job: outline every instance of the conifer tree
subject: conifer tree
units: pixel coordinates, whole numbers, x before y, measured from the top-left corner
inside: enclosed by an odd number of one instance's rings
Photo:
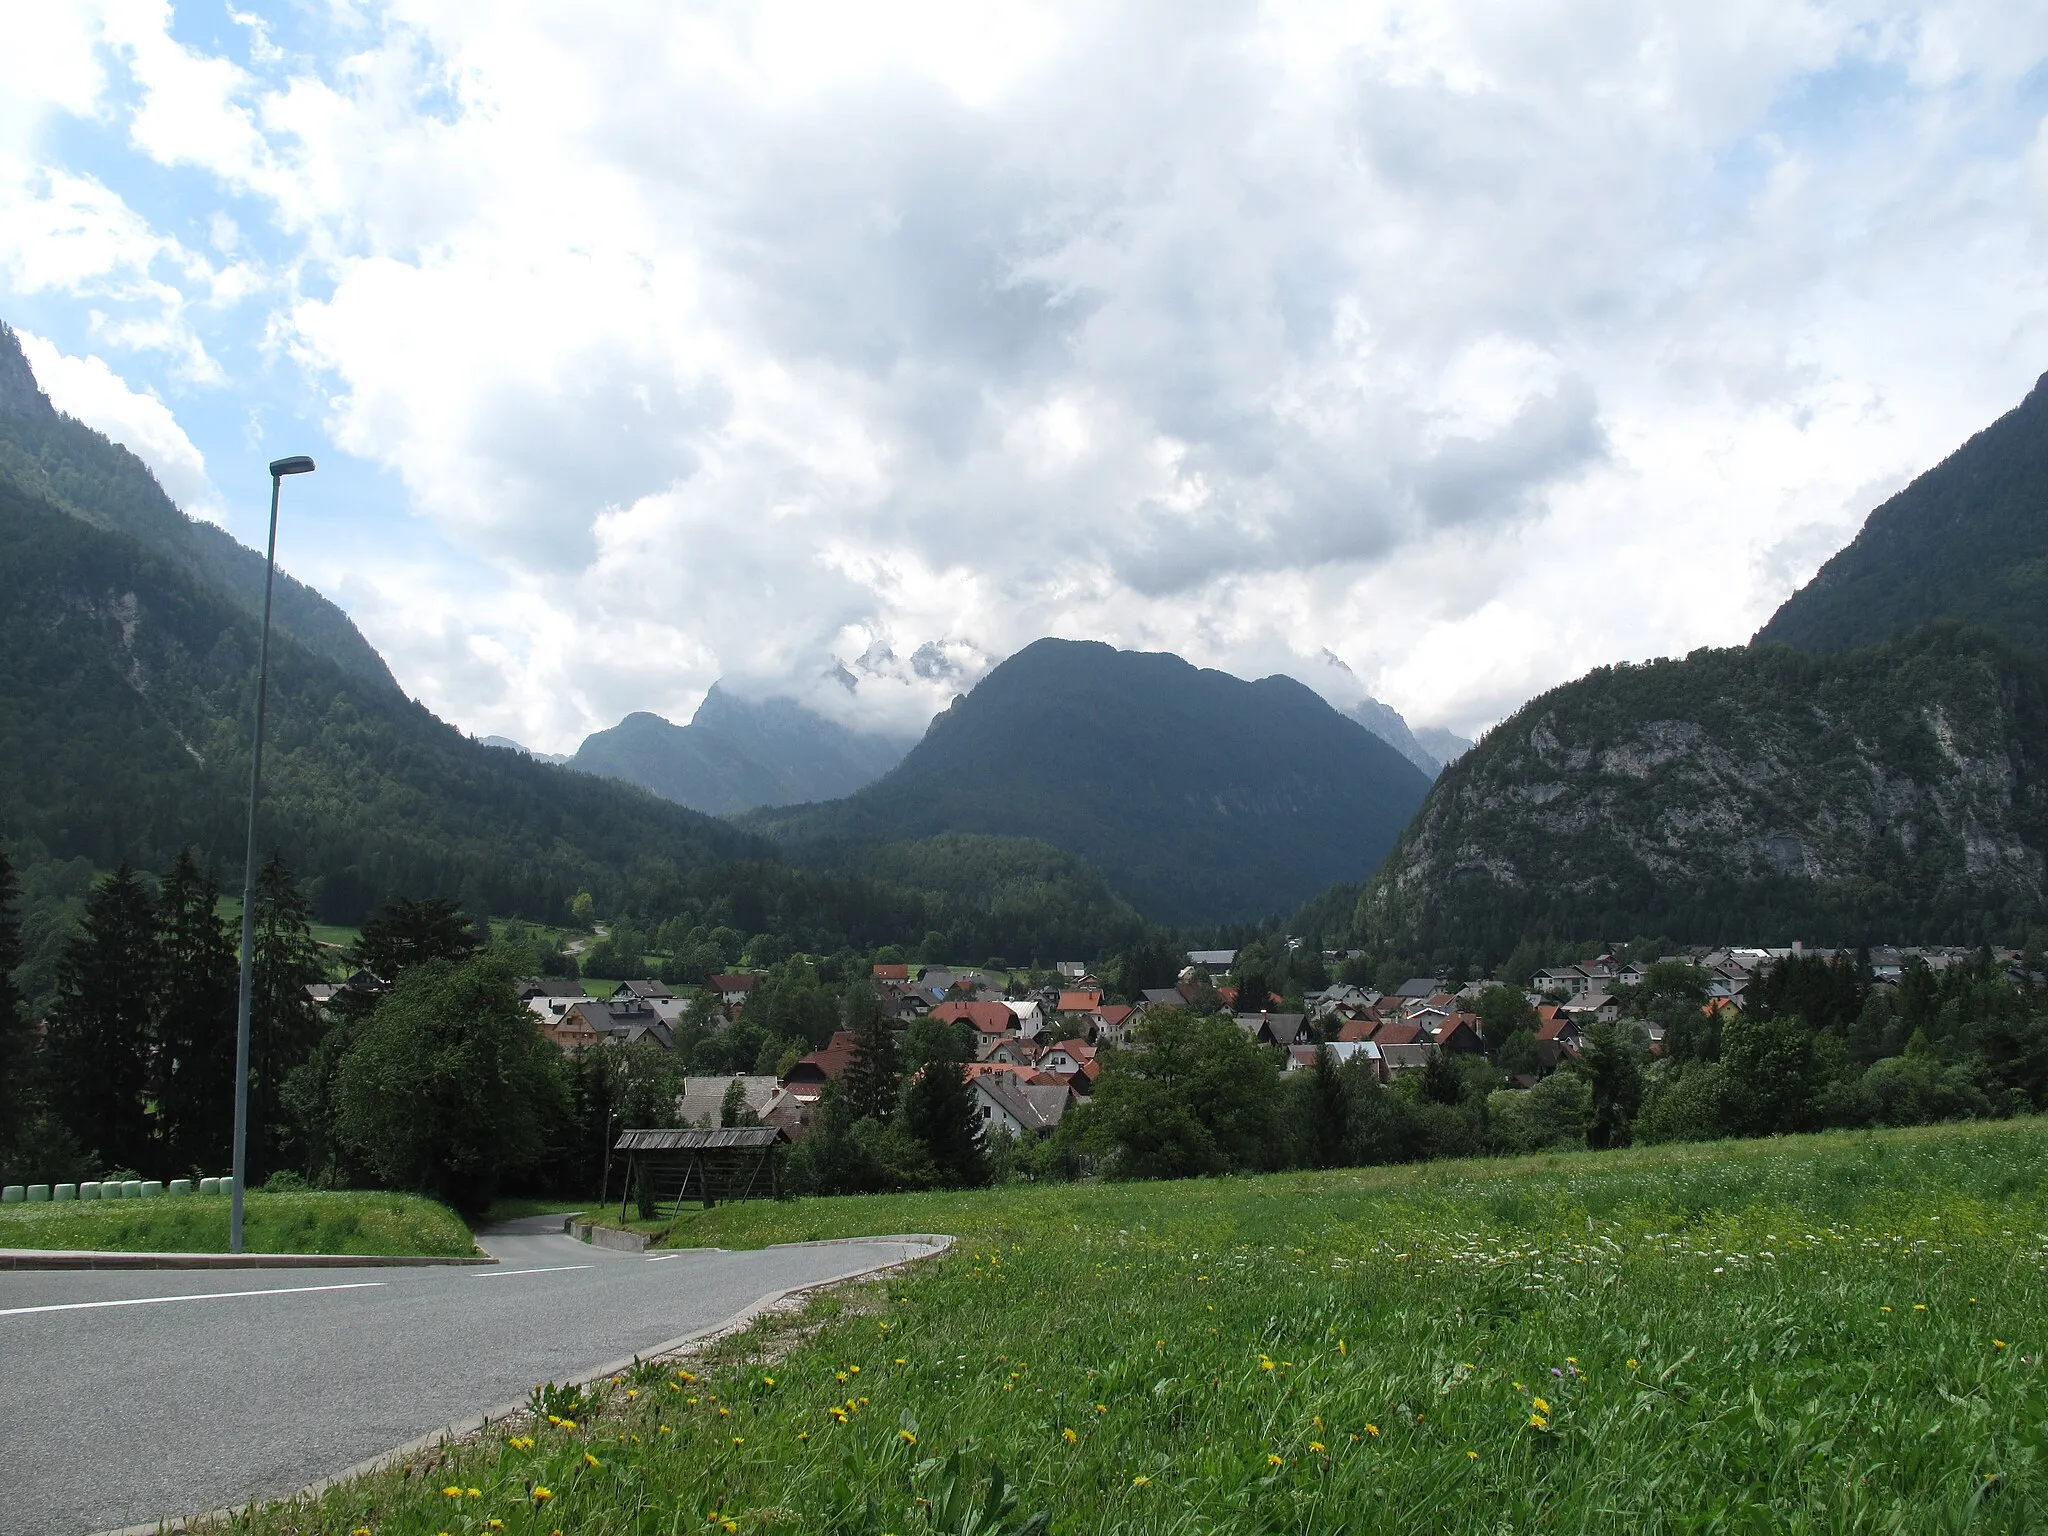
[[[886,1121],[895,1113],[899,1079],[892,1025],[883,1013],[879,996],[871,983],[861,979],[850,986],[846,995],[847,1025],[853,1036],[852,1058],[845,1074],[847,1108],[853,1119],[871,1118]]]
[[[957,1059],[941,1057],[927,1061],[905,1096],[904,1117],[908,1130],[923,1144],[941,1181],[951,1187],[977,1187],[988,1182],[988,1161],[970,1089]]]
[[[0,1160],[5,1160],[19,1145],[30,1108],[27,1079],[32,1041],[15,975],[22,958],[20,927],[16,903],[18,885],[4,848],[0,848]]]
[[[149,1078],[169,1167],[217,1172],[227,1167],[232,1155],[238,959],[226,925],[217,914],[220,887],[210,871],[201,871],[189,846],[181,849],[161,885],[157,907],[155,1042]]]
[[[62,1125],[107,1168],[140,1168],[151,1161],[153,1150],[145,1111],[158,954],[154,900],[137,874],[125,859],[116,870],[96,883],[86,899],[81,929],[65,941],[59,961],[56,1000],[50,1012],[44,1057],[49,1105]]]
[[[285,1135],[282,1085],[290,1073],[312,1055],[324,1029],[318,1010],[304,988],[323,979],[324,967],[311,932],[309,905],[281,856],[274,852],[259,871],[256,888],[252,981],[249,1144],[251,1179],[260,1180],[280,1166]]]

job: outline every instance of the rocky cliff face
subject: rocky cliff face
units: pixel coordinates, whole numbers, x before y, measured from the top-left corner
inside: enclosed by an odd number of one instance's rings
[[[1683,660],[1601,670],[1533,701],[1443,774],[1413,824],[1359,900],[1360,929],[1411,946],[1503,950],[1524,934],[1691,939],[1981,939],[2041,919],[2048,836],[2048,697],[2035,664],[1989,640],[1937,629],[1884,649],[1808,658],[1775,647],[1699,652]]]

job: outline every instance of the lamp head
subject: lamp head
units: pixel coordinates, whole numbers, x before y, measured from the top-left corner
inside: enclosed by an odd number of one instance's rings
[[[273,478],[312,472],[316,468],[313,459],[304,455],[295,455],[270,462],[269,471]]]

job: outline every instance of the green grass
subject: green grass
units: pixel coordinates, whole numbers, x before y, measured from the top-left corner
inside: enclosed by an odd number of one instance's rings
[[[268,1193],[252,1190],[246,1195],[244,1241],[249,1252],[466,1256],[476,1251],[468,1230],[451,1209],[419,1196],[371,1192]],[[57,1249],[133,1252],[227,1252],[230,1202],[226,1197],[162,1195],[154,1199],[0,1206],[0,1248]]]
[[[309,931],[314,940],[327,951],[322,958],[331,968],[340,969],[342,952],[352,946],[360,939],[361,931],[359,927],[317,923],[309,923]],[[230,925],[234,943],[238,946],[242,906],[240,895],[222,895],[216,903],[216,914]]]
[[[1171,1184],[1074,1186],[727,1206],[680,1221],[673,1241],[732,1245],[892,1231],[953,1231],[961,1240],[950,1256],[816,1302],[805,1317],[757,1327],[693,1367],[696,1380],[649,1375],[513,1444],[503,1433],[256,1517],[253,1532],[468,1533],[498,1519],[513,1536],[711,1531],[908,1532],[994,1530],[947,1517],[948,1499],[982,1487],[991,1462],[1055,1532],[1604,1531],[2022,1531],[2048,1525],[2047,1430],[2048,1121]]]

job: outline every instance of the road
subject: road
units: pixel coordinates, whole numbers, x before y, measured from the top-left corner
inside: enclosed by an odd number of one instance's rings
[[[9,1397],[0,1472],[0,1536],[78,1536],[288,1493],[415,1439],[523,1397],[536,1382],[560,1381],[727,1320],[767,1295],[928,1252],[921,1244],[885,1241],[739,1252],[628,1254],[595,1248],[542,1228],[560,1218],[544,1218],[483,1234],[497,1267],[0,1273],[0,1376]]]

